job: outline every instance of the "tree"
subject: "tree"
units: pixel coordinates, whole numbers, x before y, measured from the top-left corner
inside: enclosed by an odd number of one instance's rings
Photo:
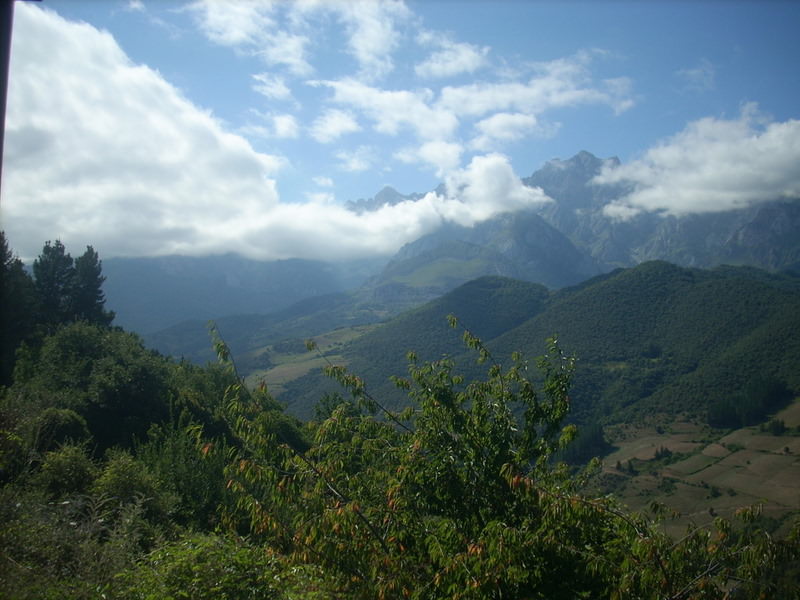
[[[83,322],[75,322],[59,328],[55,333],[45,338],[37,352],[21,356],[16,368],[14,384],[9,390],[5,409],[23,419],[33,418],[37,412],[52,407],[72,410],[85,419],[97,452],[113,446],[130,447],[134,438],[144,439],[151,424],[165,422],[169,417],[170,388],[168,383],[169,363],[145,347],[136,335]]]
[[[584,491],[588,471],[574,476],[566,466],[554,464],[552,458],[574,438],[575,427],[562,424],[569,408],[568,393],[574,362],[551,340],[546,355],[537,361],[541,384],[528,380],[528,363],[516,354],[509,368],[503,369],[468,331],[464,340],[491,364],[486,378],[466,383],[448,359],[420,365],[410,354],[409,378],[395,378],[396,385],[408,391],[413,406],[399,415],[386,410],[366,391],[363,380],[332,364],[326,371],[348,389],[359,408],[381,412],[381,419],[341,404],[316,428],[313,446],[304,452],[291,448],[264,417],[263,399],[235,383],[226,395],[230,427],[238,439],[226,472],[227,486],[237,497],[237,510],[226,519],[233,528],[249,522],[253,537],[301,562],[312,562],[350,582],[352,597],[483,598],[723,599],[743,581],[754,588],[746,597],[775,597],[775,572],[800,557],[797,538],[775,543],[765,532],[740,530],[721,518],[710,527],[693,527],[678,541],[668,536],[652,518],[629,513],[611,497],[596,497]],[[217,347],[221,357],[229,356],[225,347]]]
[[[34,261],[33,270],[36,290],[39,297],[41,312],[40,319],[50,333],[60,324],[71,320],[76,277],[74,262],[70,254],[66,253],[64,245],[57,239],[54,243],[46,242],[39,257]]]
[[[37,310],[37,297],[33,281],[24,268],[23,262],[9,249],[4,232],[0,230],[0,385],[9,385],[13,369],[16,350],[22,341],[31,335],[34,329]]]
[[[114,317],[113,311],[106,311],[104,307],[105,303],[105,297],[102,289],[102,285],[106,278],[101,274],[102,264],[92,246],[87,246],[86,252],[74,261],[75,277],[71,309],[75,318],[99,325],[110,325]]]

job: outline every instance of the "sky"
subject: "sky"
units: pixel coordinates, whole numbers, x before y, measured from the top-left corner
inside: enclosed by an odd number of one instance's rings
[[[47,0],[15,3],[15,11],[0,206],[0,224],[15,252],[27,262],[37,256],[46,240],[60,239],[75,256],[91,244],[103,258],[118,256],[202,255],[232,252],[263,260],[291,258],[339,260],[390,254],[447,221],[469,226],[495,215],[557,201],[520,182],[553,158],[567,159],[582,150],[623,161],[617,168],[610,162],[593,184],[629,183],[632,192],[605,207],[606,218],[625,220],[643,212],[672,215],[725,211],[779,198],[800,198],[800,2],[577,1],[389,0]],[[359,215],[346,209],[346,201],[372,197],[385,186],[424,197]]]

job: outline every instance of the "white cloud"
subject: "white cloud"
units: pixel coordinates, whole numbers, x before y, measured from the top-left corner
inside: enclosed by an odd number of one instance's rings
[[[396,153],[395,158],[406,163],[418,163],[420,162],[432,165],[436,170],[437,177],[444,177],[445,174],[459,168],[463,147],[457,143],[437,140],[427,142],[416,148],[406,148]]]
[[[6,157],[3,182],[3,225],[14,249],[26,258],[36,256],[45,240],[60,238],[74,254],[90,243],[105,257],[124,255],[202,254],[232,252],[263,259],[296,257],[331,259],[390,253],[448,220],[469,225],[503,212],[534,206],[549,200],[540,190],[524,187],[504,156],[496,154],[474,157],[465,168],[458,168],[464,151],[455,137],[460,123],[453,108],[438,105],[431,90],[384,90],[350,79],[326,83],[341,114],[347,111],[382,134],[413,133],[417,161],[431,164],[446,182],[446,195],[428,194],[420,201],[408,201],[358,215],[331,201],[332,180],[318,176],[313,182],[322,189],[297,202],[280,202],[274,177],[287,159],[258,152],[241,136],[230,133],[212,114],[193,104],[153,69],[133,64],[110,35],[87,25],[67,21],[35,3],[18,3],[6,135]],[[239,3],[197,3],[193,6],[237,6],[230,22],[216,20],[210,30],[220,43],[254,52],[263,47],[264,27],[272,14],[267,4],[243,2]],[[489,110],[463,113],[487,117],[478,130],[499,139],[512,136],[511,122],[523,127],[535,113],[501,108],[495,103]],[[336,152],[342,168],[353,172],[381,167],[381,151],[372,145]],[[292,114],[262,113],[252,131],[269,137],[297,135],[299,124]],[[288,99],[278,76],[255,79],[273,99]],[[242,10],[259,22],[245,25]],[[491,118],[498,111],[508,112],[510,117]]]
[[[266,73],[253,74],[252,77],[256,82],[253,86],[254,90],[270,99],[279,100],[292,100],[292,94],[283,77]]]
[[[629,96],[630,82],[625,78],[610,79],[598,83],[593,81],[587,68],[595,53],[582,52],[572,57],[559,59],[535,65],[536,74],[527,82],[513,82],[493,83],[481,82],[460,86],[448,86],[442,89],[438,106],[459,116],[467,115],[475,117],[498,111],[512,111],[536,116],[549,109],[586,104],[606,104],[618,113],[631,107],[634,103]]]
[[[314,72],[309,60],[310,48],[314,45],[308,33],[312,28],[312,17],[322,15],[334,15],[344,27],[346,38],[346,51],[358,62],[360,79],[371,79],[384,76],[394,68],[392,56],[400,41],[399,25],[410,18],[411,13],[402,0],[324,0],[296,0],[289,2],[273,0],[196,0],[189,8],[202,32],[215,43],[249,51],[260,56],[269,64],[286,66],[292,74],[302,76]]]
[[[109,34],[85,24],[68,22],[50,11],[23,2],[17,6],[6,131],[3,209],[4,226],[21,256],[35,255],[45,240],[59,238],[76,250],[90,243],[106,255],[187,253],[200,254],[235,246],[235,231],[279,202],[274,181],[267,178],[279,168],[283,159],[256,152],[242,137],[226,132],[216,119],[187,100],[155,71],[132,63]]]
[[[360,65],[360,76],[366,78],[382,77],[393,70],[392,53],[398,45],[399,35],[396,29],[397,24],[409,18],[411,13],[401,0],[363,0],[355,2],[351,0],[342,0],[337,2],[331,1],[319,4],[338,13],[339,17],[345,25],[349,36],[348,43],[349,51]]]
[[[337,81],[318,81],[311,84],[327,86],[334,91],[333,102],[350,106],[362,112],[366,117],[374,122],[374,128],[377,132],[390,135],[397,135],[403,126],[411,128],[419,138],[430,140],[447,138],[454,133],[458,125],[458,120],[450,111],[429,106],[434,94],[429,90],[410,91],[406,90],[389,91],[377,88],[352,79],[345,79]]]
[[[306,36],[279,31],[262,38],[261,45],[257,53],[268,65],[285,65],[291,73],[298,76],[304,76],[312,73],[313,69],[306,58],[307,50],[310,41]]]
[[[482,150],[490,148],[497,142],[506,142],[522,139],[537,129],[539,125],[535,116],[517,113],[497,113],[476,123],[475,127],[479,134],[471,142],[471,147]]]
[[[320,143],[329,143],[348,133],[353,133],[361,129],[353,115],[348,112],[336,109],[328,109],[325,113],[315,120],[311,127],[311,136]]]
[[[266,0],[241,0],[234,2],[215,0],[197,0],[187,7],[193,15],[202,31],[209,39],[218,44],[228,46],[255,45],[259,43],[265,32],[275,26],[272,17],[274,9],[273,2]]]
[[[307,192],[306,196],[308,200],[319,205],[331,204],[335,201],[335,197],[333,193],[327,192]]]
[[[278,28],[275,11],[282,3],[271,0],[240,0],[233,2],[222,0],[197,0],[186,8],[192,15],[203,33],[214,43],[235,48],[258,56],[269,65],[282,65],[295,75],[304,76],[314,72],[307,58],[310,39],[304,35]]]
[[[472,73],[488,64],[487,56],[489,52],[489,47],[478,47],[471,44],[455,42],[441,34],[435,34],[431,32],[424,32],[417,37],[420,43],[437,46],[438,50],[434,52],[424,61],[415,66],[415,71],[418,76],[426,78],[438,78],[449,77],[465,73]]]
[[[295,138],[298,136],[299,128],[298,124],[294,116],[290,114],[282,114],[273,116],[273,123],[276,137],[283,138]]]
[[[466,168],[450,173],[445,179],[448,201],[443,203],[442,215],[445,219],[469,226],[504,212],[509,212],[533,207],[553,201],[541,189],[525,186],[513,171],[507,157],[496,153],[474,157]]]
[[[597,184],[611,184],[623,182],[633,185],[635,191],[607,206],[604,211],[610,216],[623,220],[644,211],[673,215],[727,211],[774,199],[800,197],[800,121],[770,122],[759,113],[755,105],[747,104],[737,119],[706,118],[690,123],[683,131],[647,151],[641,159],[616,167],[608,166],[594,179]]]
[[[317,185],[321,187],[334,187],[334,182],[331,178],[322,176],[317,176],[312,178],[312,181]]]
[[[287,113],[285,114],[263,113],[256,110],[251,110],[250,113],[256,117],[258,121],[254,123],[252,122],[238,128],[237,132],[244,136],[267,139],[293,139],[299,136],[300,127],[295,116]],[[284,165],[289,161],[282,159]]]
[[[355,151],[341,150],[334,155],[340,160],[339,168],[345,171],[352,172],[359,172],[369,170],[373,165],[375,154],[375,149],[367,146],[359,146]]]

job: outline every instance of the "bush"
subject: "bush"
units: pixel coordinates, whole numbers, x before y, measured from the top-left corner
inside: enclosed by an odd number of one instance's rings
[[[52,450],[63,444],[70,442],[80,443],[89,439],[90,435],[85,419],[74,411],[70,409],[50,407],[41,412],[35,420],[33,425],[36,450],[43,451]]]
[[[69,495],[86,493],[97,475],[97,468],[82,445],[68,444],[57,450],[49,452],[45,455],[40,471],[34,478],[37,483],[48,495],[52,499],[59,499]]]
[[[177,500],[173,495],[166,491],[162,485],[144,463],[136,459],[124,450],[110,450],[108,454],[108,460],[102,472],[91,488],[93,494],[110,498],[121,508],[127,505],[142,503],[145,508],[145,515],[148,520],[154,523],[167,523],[169,515]]]
[[[220,439],[206,444],[202,451],[198,448],[191,427],[182,428],[177,426],[163,427],[154,425],[149,432],[147,442],[136,447],[136,455],[163,485],[176,495],[176,502],[172,516],[180,525],[208,529],[218,522],[217,510],[224,501],[225,481],[223,470],[226,462],[227,445]]]
[[[276,556],[263,548],[249,545],[245,540],[232,536],[210,535],[190,535],[172,543],[167,544],[151,553],[137,568],[127,571],[120,577],[123,590],[120,596],[128,600],[154,600],[177,599],[206,600],[265,600],[302,597],[307,598],[334,598],[330,585],[324,583],[321,576],[308,567],[293,567],[290,572]]]
[[[10,485],[0,489],[0,547],[2,551],[0,573],[0,598],[19,600],[94,600],[110,596],[109,592],[114,589],[114,575],[131,566],[140,553],[140,531],[143,524],[138,507],[133,505],[126,509],[122,518],[111,518],[113,510],[107,500],[85,496],[71,496],[67,501],[49,502],[41,490]]]

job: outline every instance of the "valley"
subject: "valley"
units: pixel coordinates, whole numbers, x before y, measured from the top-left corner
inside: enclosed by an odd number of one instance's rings
[[[326,364],[343,367],[362,378],[373,396],[395,411],[408,405],[407,395],[390,381],[389,375],[405,376],[405,354],[413,350],[422,361],[449,357],[469,379],[481,371],[445,319],[451,314],[482,341],[500,364],[516,349],[533,361],[553,334],[578,361],[572,387],[570,420],[589,432],[578,440],[570,459],[580,463],[600,454],[603,470],[591,483],[637,510],[646,510],[650,502],[659,501],[680,514],[664,523],[676,535],[689,521],[700,525],[748,504],[763,502],[767,526],[784,533],[800,501],[798,404],[791,403],[800,386],[800,278],[797,274],[800,242],[792,232],[800,221],[797,202],[776,202],[719,214],[667,217],[645,215],[618,223],[602,215],[603,206],[626,191],[622,186],[596,186],[591,181],[606,164],[619,162],[582,152],[568,160],[552,160],[524,181],[558,200],[539,209],[500,216],[469,228],[448,223],[388,257],[359,265],[294,263],[291,270],[276,264],[250,282],[247,273],[257,273],[255,264],[224,262],[220,278],[248,295],[248,314],[233,314],[239,300],[225,304],[225,286],[215,288],[215,308],[204,309],[229,347],[250,388],[263,384],[291,415],[312,420],[319,400],[347,393],[321,373]],[[194,319],[145,335],[148,344],[169,355],[202,364],[215,361],[205,319]],[[422,194],[403,195],[388,187],[372,198],[349,204],[360,215],[395,203],[421,201]],[[765,425],[778,418],[787,428],[776,436]],[[306,351],[306,340],[314,340],[316,351]],[[314,295],[320,285],[332,293]]]

